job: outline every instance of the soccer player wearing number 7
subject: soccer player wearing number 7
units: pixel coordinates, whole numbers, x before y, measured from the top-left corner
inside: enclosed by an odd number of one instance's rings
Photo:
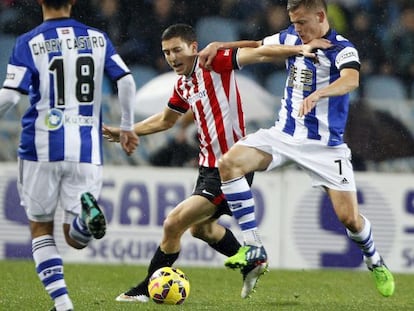
[[[334,45],[326,50],[316,50],[317,58],[312,60],[302,55],[296,55],[286,59],[287,79],[278,119],[273,127],[259,130],[236,143],[219,161],[219,170],[222,181],[222,190],[243,233],[245,244],[236,255],[229,258],[225,264],[230,267],[243,269],[250,265],[259,265],[268,259],[258,234],[254,210],[255,205],[251,190],[244,177],[248,173],[254,171],[267,171],[294,162],[310,174],[313,186],[321,187],[327,191],[337,216],[346,228],[349,238],[359,246],[365,259],[368,269],[372,271],[378,291],[384,296],[391,296],[394,291],[394,279],[377,250],[374,241],[369,220],[359,213],[354,175],[351,160],[351,151],[343,140],[349,105],[349,93],[358,87],[360,63],[357,50],[349,41],[330,28],[327,16],[327,6],[324,0],[288,0],[287,9],[292,25],[287,29],[266,38],[262,41],[263,45],[280,44],[288,46],[305,44],[316,38],[326,38]],[[243,46],[243,42],[215,42],[199,53],[201,63],[208,67],[218,48],[226,48]]]
[[[101,95],[104,70],[117,83],[122,111],[121,132],[121,146],[128,155],[134,152],[138,143],[138,138],[132,130],[133,124],[133,101],[135,90],[135,83],[128,69],[114,49],[112,44],[105,33],[82,24],[69,17],[74,0],[38,0],[42,7],[44,22],[29,32],[18,37],[7,68],[7,75],[0,93],[0,116],[19,101],[21,94],[29,94],[30,104],[22,119],[22,132],[18,151],[19,163],[18,188],[21,201],[29,220],[32,240],[32,251],[37,273],[46,290],[54,302],[53,310],[73,310],[73,304],[69,296],[63,273],[63,262],[55,243],[54,235],[54,217],[58,204],[64,209],[63,228],[66,241],[69,245],[77,249],[85,248],[93,238],[100,239],[105,235],[106,223],[104,215],[95,200],[100,194],[102,183]]]

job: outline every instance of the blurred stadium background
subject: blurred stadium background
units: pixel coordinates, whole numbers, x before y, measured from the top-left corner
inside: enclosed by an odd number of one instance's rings
[[[401,172],[414,172],[414,4],[412,0],[330,0],[328,10],[332,26],[351,40],[358,48],[362,62],[361,87],[352,94],[352,105],[348,124],[347,141],[353,151],[355,169],[360,171]],[[201,49],[212,40],[260,39],[285,27],[288,23],[284,0],[261,0],[255,1],[235,0],[192,1],[176,0],[93,0],[77,2],[73,15],[82,21],[107,31],[121,55],[130,67],[136,81],[138,93],[147,82],[168,72],[169,68],[163,58],[160,47],[160,36],[163,29],[172,23],[181,22],[191,23],[196,28]],[[246,107],[260,105],[266,117],[254,116],[249,119],[247,124],[250,131],[273,123],[283,90],[285,73],[282,64],[271,64],[265,66],[255,65],[244,68],[239,73],[256,85],[257,98],[250,97],[245,103]],[[4,79],[8,59],[16,37],[41,22],[41,12],[37,2],[25,0],[1,0],[0,7],[0,80]],[[124,156],[115,145],[107,144],[105,150],[105,164],[171,165],[152,161],[151,156],[174,139],[175,130],[166,133],[143,137],[141,147],[132,158]],[[0,161],[15,161],[20,117],[27,106],[27,98],[9,113],[0,123],[0,135],[2,142]],[[137,100],[137,121],[148,115],[147,105],[162,108],[174,83],[159,79],[159,85],[154,83],[145,90],[147,96],[157,89],[152,100],[150,94],[144,102]],[[106,79],[104,90],[104,122],[115,126],[119,116],[114,86]],[[195,144],[191,130],[188,135],[186,144]],[[156,97],[161,90],[167,97]],[[190,165],[191,161],[183,161],[182,165]]]

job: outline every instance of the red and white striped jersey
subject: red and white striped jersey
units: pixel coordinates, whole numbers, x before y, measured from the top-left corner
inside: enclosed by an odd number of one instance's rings
[[[210,167],[217,167],[219,158],[237,141],[245,135],[244,114],[242,108],[242,104],[235,77],[235,73],[234,69],[239,69],[235,58],[236,50],[227,49],[225,50],[219,50],[212,65],[214,70],[209,71],[201,67],[197,58],[196,60],[192,74],[188,76],[180,76],[176,83],[173,94],[169,101],[168,106],[175,111],[185,113],[188,109],[192,110],[197,127],[199,143],[200,143],[199,162],[199,166]]]

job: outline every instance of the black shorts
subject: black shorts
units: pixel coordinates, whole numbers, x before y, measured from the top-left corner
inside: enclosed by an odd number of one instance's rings
[[[217,209],[212,218],[216,219],[225,214],[232,216],[232,212],[231,212],[225,199],[224,195],[221,190],[221,181],[218,169],[217,168],[199,167],[199,174],[195,188],[192,194],[197,195],[204,197],[217,206]],[[254,173],[253,172],[246,175],[246,178],[250,186],[252,184],[253,178]]]

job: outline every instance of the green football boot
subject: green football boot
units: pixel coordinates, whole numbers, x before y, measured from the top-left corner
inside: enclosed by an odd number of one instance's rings
[[[81,217],[87,226],[90,233],[96,239],[101,239],[105,235],[106,231],[106,221],[104,213],[98,205],[96,200],[92,194],[88,192],[81,194],[81,200],[82,208]]]
[[[394,294],[395,286],[394,278],[392,274],[387,267],[384,262],[382,258],[381,259],[378,264],[374,265],[368,269],[371,270],[371,271],[375,281],[377,289],[384,297],[388,297]]]

